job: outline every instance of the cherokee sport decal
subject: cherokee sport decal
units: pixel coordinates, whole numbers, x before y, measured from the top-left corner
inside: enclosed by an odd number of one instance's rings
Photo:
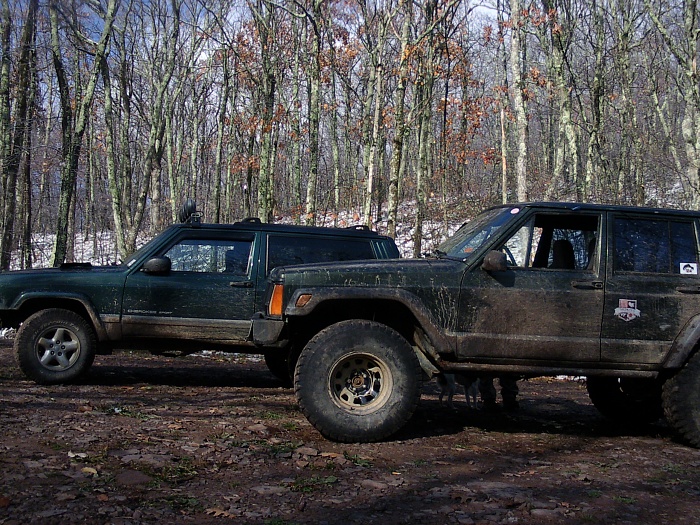
[[[640,317],[641,313],[639,309],[637,309],[637,300],[619,299],[619,307],[615,309],[614,315],[626,322],[628,322]]]

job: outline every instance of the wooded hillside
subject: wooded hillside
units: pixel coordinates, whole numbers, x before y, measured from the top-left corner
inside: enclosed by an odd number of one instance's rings
[[[228,222],[252,215],[271,222],[283,216],[311,225],[344,210],[384,233],[395,235],[399,205],[411,203],[414,253],[420,255],[424,220],[465,220],[486,205],[523,200],[573,200],[700,208],[700,86],[697,67],[700,25],[697,0],[324,0],[0,0],[0,268],[9,268],[13,252],[22,256],[13,266],[32,266],[32,236],[55,233],[54,264],[73,259],[73,240],[113,230],[118,253],[124,256],[135,249],[138,235],[152,235],[173,221],[184,198],[194,197],[208,222]]]

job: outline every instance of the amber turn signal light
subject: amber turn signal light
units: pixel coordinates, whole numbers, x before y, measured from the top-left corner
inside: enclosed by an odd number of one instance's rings
[[[301,294],[296,301],[295,306],[301,308],[302,308],[308,304],[312,297],[312,295],[310,294]]]
[[[274,284],[273,290],[268,309],[268,314],[272,316],[282,317],[283,299],[283,294],[284,286],[280,284]]]

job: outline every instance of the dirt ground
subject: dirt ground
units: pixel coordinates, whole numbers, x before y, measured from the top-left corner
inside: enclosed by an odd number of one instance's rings
[[[292,391],[281,387],[258,358],[214,354],[172,358],[127,352],[97,358],[89,376],[78,385],[41,387],[20,376],[10,347],[0,347],[0,524],[139,524],[143,523],[202,524],[366,524],[423,523],[429,524],[534,523],[696,523],[700,488],[700,451],[678,444],[664,422],[638,429],[619,428],[600,416],[588,400],[584,385],[576,381],[541,379],[521,382],[521,409],[516,415],[490,414],[467,408],[463,396],[456,400],[457,411],[439,406],[435,382],[427,385],[417,414],[402,432],[389,441],[370,445],[333,443],[322,438],[299,412]]]

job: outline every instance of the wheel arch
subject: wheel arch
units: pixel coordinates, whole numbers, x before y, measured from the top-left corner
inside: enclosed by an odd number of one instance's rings
[[[689,320],[682,329],[674,341],[664,361],[663,366],[664,369],[680,369],[700,348],[700,313]]]
[[[7,319],[15,328],[30,316],[42,310],[57,308],[63,309],[71,311],[84,318],[94,331],[99,342],[107,340],[107,333],[97,313],[96,309],[88,299],[77,294],[26,294],[21,297],[14,306],[13,314],[9,316],[3,316],[3,320]]]
[[[429,375],[436,370],[435,365],[440,359],[439,354],[449,351],[449,342],[439,328],[429,312],[416,297],[402,290],[379,290],[346,289],[318,292],[319,291],[297,290],[289,304],[295,304],[296,298],[307,293],[312,293],[312,301],[304,308],[294,307],[287,309],[290,338],[304,345],[316,334],[328,326],[345,320],[360,319],[375,321],[390,327],[404,337],[417,352],[422,365]]]

